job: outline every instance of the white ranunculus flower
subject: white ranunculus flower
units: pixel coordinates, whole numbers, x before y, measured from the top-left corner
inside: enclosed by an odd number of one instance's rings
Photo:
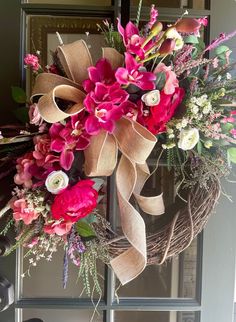
[[[159,104],[160,100],[160,91],[158,90],[153,90],[143,95],[142,98],[141,98],[144,103],[148,106],[154,106]]]
[[[67,187],[69,182],[69,179],[66,173],[60,170],[61,171],[54,171],[49,174],[46,180],[45,184],[48,191],[54,194],[58,194],[59,192]]]
[[[192,128],[190,129],[182,129],[180,132],[180,137],[178,143],[178,147],[183,150],[189,150],[193,149],[198,142],[199,140],[199,132],[197,128]]]

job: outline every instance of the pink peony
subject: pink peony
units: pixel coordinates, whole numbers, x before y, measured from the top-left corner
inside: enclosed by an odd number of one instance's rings
[[[31,152],[29,152],[17,159],[17,166],[16,164],[17,174],[14,176],[14,180],[16,184],[20,185],[24,185],[25,188],[30,188],[32,185],[32,175],[30,170],[35,163],[35,161],[33,157],[33,153]]]
[[[143,71],[142,69],[142,65],[138,63],[132,55],[128,53],[125,53],[125,68],[123,67],[118,68],[115,74],[115,76],[118,82],[123,85],[127,85],[133,84],[140,88],[144,90],[151,90],[155,89],[155,84],[156,76],[151,72]]]
[[[175,92],[175,88],[179,86],[179,82],[178,81],[175,73],[171,70],[171,66],[167,66],[163,63],[161,63],[155,68],[154,73],[156,74],[160,73],[164,73],[165,75],[166,81],[163,89],[165,94],[168,95],[172,94]]]
[[[56,196],[52,205],[51,208],[52,217],[56,220],[63,220],[71,222],[75,222],[91,213],[97,205],[97,199],[98,195],[97,191],[93,187],[95,181],[89,180],[82,180],[75,185],[69,188],[67,188],[62,192]]]
[[[47,225],[44,226],[44,232],[48,234],[56,234],[60,236],[61,236],[65,235],[69,233],[72,227],[73,223],[69,221],[62,221],[60,222],[55,222],[51,224]]]
[[[13,211],[13,218],[17,221],[23,220],[26,225],[27,225],[31,224],[33,220],[37,219],[39,215],[33,208],[29,207],[25,199],[23,198],[15,200],[11,203],[11,207]]]
[[[176,111],[176,110],[181,103],[184,97],[185,92],[184,89],[180,88],[176,88],[174,94],[168,95],[166,95],[163,90],[160,93],[160,100],[159,104],[150,108],[150,112],[146,117],[145,115],[139,116],[138,121],[143,125],[151,132],[155,135],[166,131],[166,125],[169,120],[173,117]]]
[[[32,69],[35,71],[38,71],[39,67],[40,69],[39,61],[38,57],[32,54],[27,54],[24,59],[24,63],[29,66],[33,68]]]

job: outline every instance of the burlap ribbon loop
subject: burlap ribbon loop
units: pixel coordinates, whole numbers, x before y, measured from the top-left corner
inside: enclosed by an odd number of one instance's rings
[[[78,113],[84,109],[83,102],[85,95],[82,91],[71,86],[67,85],[58,85],[51,91],[47,94],[42,96],[39,100],[38,104],[40,107],[40,114],[47,122],[52,123],[57,122],[70,116],[74,115]],[[65,111],[61,110],[56,102],[56,98],[67,101],[71,101],[71,105],[68,106]]]
[[[77,83],[81,84],[83,80],[88,79],[88,67],[92,66],[93,64],[90,52],[84,40],[79,40],[72,43],[57,47],[57,54],[59,59],[68,78],[72,80]]]
[[[156,137],[145,128],[136,122],[123,116],[116,124],[114,133],[110,134],[103,130],[97,136],[92,136],[89,147],[84,151],[85,157],[85,173],[89,176],[108,176],[112,174],[117,164],[118,148],[121,152],[122,156],[117,168],[116,179],[118,199],[119,203],[122,229],[131,246],[128,250],[112,260],[111,264],[122,284],[126,284],[137,276],[145,269],[147,261],[146,246],[146,232],[144,220],[138,211],[131,205],[130,200],[131,195],[133,194],[142,210],[151,215],[161,215],[164,211],[164,207],[162,196],[148,197],[141,196],[141,192],[150,174],[146,161],[157,141]],[[88,76],[87,68],[92,65],[92,59],[85,42],[81,40],[67,45],[57,47],[57,54],[68,78],[63,77],[56,75],[43,73],[37,77],[32,96],[32,100],[41,96],[38,102],[39,112],[46,121],[51,123],[60,121],[83,110],[83,102],[85,95],[80,85]],[[117,68],[123,64],[124,57],[112,48],[103,48],[103,57],[109,60],[113,68]],[[59,99],[69,102],[65,110],[61,110],[57,103]]]

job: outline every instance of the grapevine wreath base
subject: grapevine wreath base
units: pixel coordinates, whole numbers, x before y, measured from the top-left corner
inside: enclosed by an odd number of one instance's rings
[[[162,265],[166,260],[176,256],[187,248],[195,237],[203,230],[209,219],[220,196],[221,189],[219,180],[213,173],[209,178],[206,186],[202,187],[197,183],[191,188],[187,198],[187,204],[175,213],[170,221],[160,229],[157,229],[155,233],[149,234],[147,232],[147,265],[157,264],[158,265]],[[107,236],[107,231],[103,230],[101,225],[95,227],[101,241],[102,240],[105,245],[109,245],[109,252],[112,258],[117,256],[129,249],[130,245],[124,235],[114,236],[111,235]]]

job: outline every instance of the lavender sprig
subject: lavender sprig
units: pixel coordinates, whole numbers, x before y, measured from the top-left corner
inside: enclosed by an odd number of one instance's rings
[[[63,266],[63,287],[65,290],[67,285],[68,279],[68,263],[69,265],[68,256],[68,247],[66,247],[64,255]]]

